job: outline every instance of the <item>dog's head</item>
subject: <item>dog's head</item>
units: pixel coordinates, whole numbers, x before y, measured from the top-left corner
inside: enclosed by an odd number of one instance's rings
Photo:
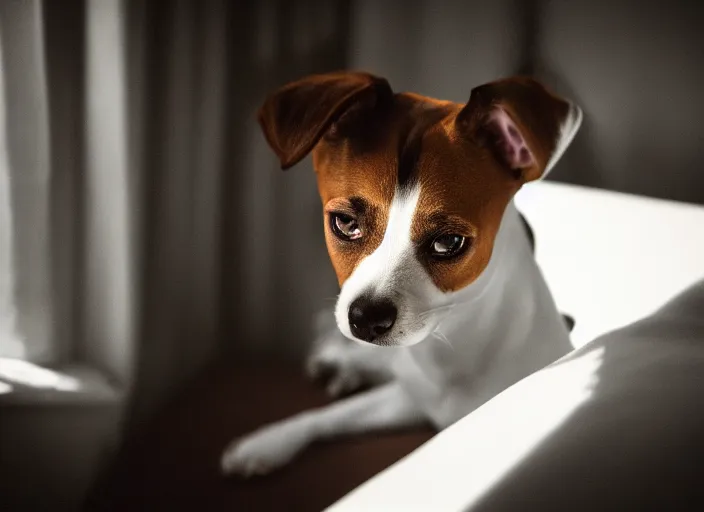
[[[453,295],[474,282],[487,266],[505,208],[518,189],[528,181],[539,179],[551,169],[569,144],[581,122],[581,110],[569,102],[556,96],[533,79],[518,77],[499,80],[473,89],[467,104],[440,101],[410,93],[394,93],[385,79],[361,72],[342,72],[311,76],[286,85],[268,97],[259,112],[259,121],[267,140],[286,170],[311,152],[324,210],[324,227],[328,250],[342,289],[335,309],[338,326],[347,337],[380,345],[411,345],[427,337],[436,328],[443,305],[453,302]]]

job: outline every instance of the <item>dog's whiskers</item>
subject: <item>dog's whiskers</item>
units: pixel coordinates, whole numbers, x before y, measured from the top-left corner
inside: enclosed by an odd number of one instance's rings
[[[454,347],[446,336],[441,332],[437,330],[436,330],[432,332],[434,336],[448,346],[451,350],[455,351]]]
[[[451,304],[446,305],[435,308],[419,313],[418,316],[422,319],[433,313],[446,310],[450,311],[457,306],[468,304],[475,301],[477,299],[473,297],[467,300],[454,302]]]
[[[418,314],[419,318],[424,318],[431,314],[442,311],[449,310],[453,309],[455,306],[455,304],[451,304],[447,305],[441,306],[424,311]]]

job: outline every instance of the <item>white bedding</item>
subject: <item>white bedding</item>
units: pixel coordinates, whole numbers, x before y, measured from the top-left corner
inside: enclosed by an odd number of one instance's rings
[[[704,208],[546,183],[527,191],[518,202],[537,233],[538,259],[562,310],[576,316],[578,329],[573,340],[577,350],[547,368],[519,382],[329,508],[333,512],[415,510],[439,512],[463,510],[509,511],[536,510],[704,510],[704,489],[700,484],[704,471]],[[676,295],[666,307],[656,309]]]

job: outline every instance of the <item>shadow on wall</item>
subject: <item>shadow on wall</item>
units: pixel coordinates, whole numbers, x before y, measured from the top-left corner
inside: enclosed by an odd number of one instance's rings
[[[685,0],[672,0],[668,2],[640,2],[636,0],[614,0],[607,2],[576,0],[569,2],[542,0],[537,3],[539,11],[538,47],[539,65],[570,88],[564,90],[580,102],[585,112],[584,132],[576,140],[576,151],[569,151],[554,179],[654,197],[699,203],[704,203],[702,135],[699,125],[704,112],[701,90],[704,85],[704,38],[701,26],[704,19],[704,3]],[[591,150],[593,160],[581,163],[583,144]]]

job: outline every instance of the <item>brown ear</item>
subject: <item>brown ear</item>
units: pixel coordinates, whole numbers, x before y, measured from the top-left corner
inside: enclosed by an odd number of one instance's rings
[[[337,72],[310,76],[288,84],[276,91],[267,98],[258,113],[258,120],[268,142],[280,160],[282,169],[288,169],[297,163],[307,155],[330,128],[332,124],[338,121],[344,114],[357,105],[375,105],[381,101],[385,101],[393,95],[387,80],[366,73],[358,72]]]
[[[458,115],[457,122],[462,125],[462,129],[490,145],[496,157],[523,181],[531,181],[545,176],[558,161],[571,142],[582,121],[582,112],[579,107],[568,101],[555,95],[537,81],[526,77],[513,77],[482,85],[472,90],[469,102]]]

